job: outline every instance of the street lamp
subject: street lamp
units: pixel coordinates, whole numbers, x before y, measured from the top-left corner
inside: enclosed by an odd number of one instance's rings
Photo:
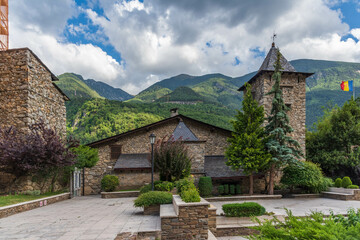
[[[153,147],[155,142],[156,136],[154,133],[151,133],[149,137],[151,145],[151,158],[152,166],[151,181],[152,191],[154,191],[154,152]]]

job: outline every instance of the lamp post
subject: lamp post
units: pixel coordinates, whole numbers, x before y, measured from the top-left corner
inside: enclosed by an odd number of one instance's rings
[[[154,151],[153,147],[155,142],[156,136],[154,133],[151,133],[149,137],[151,145],[151,160],[152,166],[151,181],[152,191],[154,191]]]

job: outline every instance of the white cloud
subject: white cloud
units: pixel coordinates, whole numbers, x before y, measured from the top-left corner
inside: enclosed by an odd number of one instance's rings
[[[183,0],[179,1],[157,0],[141,2],[112,0],[103,1],[89,0],[88,6],[99,4],[103,7],[105,17],[99,15],[91,9],[84,9],[91,21],[100,28],[97,34],[89,35],[86,30],[86,26],[77,25],[67,26],[66,21],[83,10],[75,7],[72,0],[57,1],[55,3],[44,0],[34,0],[38,7],[33,17],[24,16],[27,10],[25,6],[26,0],[19,0],[14,6],[11,41],[14,46],[30,46],[56,74],[64,72],[77,72],[85,77],[103,81],[134,94],[161,79],[183,73],[198,75],[217,72],[232,76],[239,76],[258,69],[263,59],[250,49],[256,49],[266,53],[271,45],[271,36],[275,30],[278,35],[277,44],[288,59],[308,58],[351,61],[360,61],[360,45],[352,39],[340,40],[349,33],[359,39],[359,29],[350,29],[343,21],[341,11],[329,8],[341,3],[341,0],[306,0],[298,1],[276,0],[240,0]],[[120,53],[124,63],[120,64],[99,48],[90,44],[78,45],[66,42],[61,34],[66,27],[74,34],[83,34],[86,39],[97,39],[102,42],[108,41]],[[241,62],[237,65],[234,64],[236,58]],[[206,46],[209,41],[211,46]]]

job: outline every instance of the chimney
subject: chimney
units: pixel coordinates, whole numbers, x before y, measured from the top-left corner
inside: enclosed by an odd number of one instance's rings
[[[172,108],[174,109],[170,109],[170,114],[171,112],[170,117],[178,116],[176,115],[180,114],[178,112],[178,108]]]

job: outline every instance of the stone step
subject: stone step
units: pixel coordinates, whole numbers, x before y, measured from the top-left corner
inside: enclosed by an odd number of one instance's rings
[[[175,218],[177,217],[177,213],[176,215],[173,204],[164,204],[160,205],[160,218]]]
[[[347,196],[353,196],[353,194],[344,193],[334,192],[322,192],[322,194],[336,195]]]
[[[208,240],[217,240],[217,239],[209,229],[208,232]]]

